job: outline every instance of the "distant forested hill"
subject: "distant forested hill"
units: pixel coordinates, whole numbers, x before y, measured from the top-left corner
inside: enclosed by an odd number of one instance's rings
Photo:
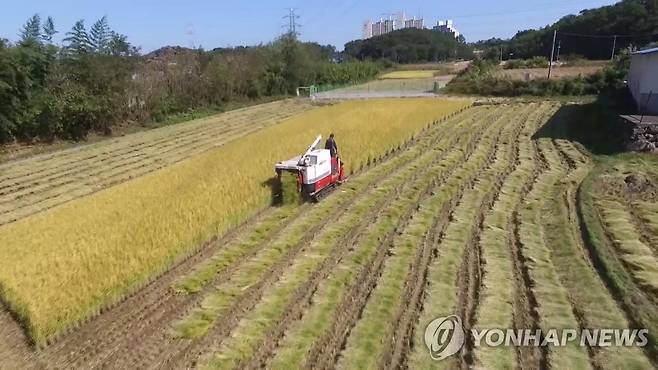
[[[433,62],[454,59],[466,59],[472,57],[471,48],[465,43],[463,38],[456,39],[451,36],[431,30],[421,29],[402,29],[384,35],[362,40],[351,41],[345,45],[345,52],[348,56],[360,60],[373,59],[371,60],[387,59],[393,62],[402,63]]]
[[[554,29],[559,33],[557,39],[560,43],[562,55],[576,54],[591,59],[605,59],[610,58],[615,38],[605,36],[618,35],[615,46],[615,50],[625,49],[630,45],[641,47],[658,40],[658,0],[623,0],[613,5],[581,11],[579,15],[567,15],[552,25],[536,30],[530,30],[520,31],[510,40],[493,39],[473,44],[476,49],[484,50],[487,56],[494,58],[500,54],[501,48],[506,59],[511,52],[514,58],[527,58],[535,56],[546,56],[550,55]]]

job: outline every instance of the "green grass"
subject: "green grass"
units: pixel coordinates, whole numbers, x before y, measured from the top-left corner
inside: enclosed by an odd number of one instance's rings
[[[297,177],[295,174],[288,172],[283,172],[280,177],[281,186],[280,195],[281,199],[276,200],[282,204],[289,205],[301,204],[302,199],[298,187]]]
[[[186,294],[196,293],[202,290],[219,272],[223,271],[230,266],[237,260],[252,251],[274,233],[285,219],[292,217],[300,211],[299,204],[294,204],[278,208],[273,211],[271,215],[260,221],[248,235],[235,246],[231,245],[221,250],[207,261],[202,264],[191,273],[180,280],[174,283],[173,288],[176,292]]]
[[[285,99],[285,96],[273,96],[271,97],[261,98],[254,100],[242,100],[232,101],[223,105],[219,106],[200,107],[195,109],[189,109],[183,112],[173,113],[158,117],[160,120],[143,123],[143,127],[151,129],[176,124],[188,121],[207,117],[228,111],[235,110],[279,100]]]

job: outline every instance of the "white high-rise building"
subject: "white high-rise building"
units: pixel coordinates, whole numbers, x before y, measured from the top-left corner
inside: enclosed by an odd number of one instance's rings
[[[433,29],[439,32],[448,33],[446,34],[450,34],[457,39],[460,35],[459,31],[454,27],[453,22],[452,20],[446,20],[444,21],[438,21],[436,26]]]
[[[363,22],[362,33],[362,37],[363,39],[367,39],[373,37],[373,23],[371,20],[367,20]]]
[[[404,21],[404,27],[402,28],[410,28],[423,29],[424,27],[424,21],[422,18],[420,19],[411,18],[413,19],[408,19]]]
[[[422,18],[416,19],[417,18],[407,19],[405,12],[400,12],[395,14],[390,14],[388,19],[380,18],[380,20],[375,22],[368,20],[362,23],[362,35],[363,39],[367,39],[373,37],[382,35],[400,29],[411,28],[424,29],[424,21]]]

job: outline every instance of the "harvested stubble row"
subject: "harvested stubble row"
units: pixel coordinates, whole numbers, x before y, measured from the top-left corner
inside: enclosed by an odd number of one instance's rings
[[[366,304],[362,309],[359,319],[351,329],[338,363],[338,368],[351,368],[354,364],[358,368],[377,368],[385,366],[385,360],[388,353],[394,351],[396,346],[405,346],[405,338],[393,338],[395,318],[406,310],[415,310],[416,305],[403,300],[405,288],[409,289],[418,282],[410,281],[407,277],[411,270],[411,264],[416,253],[416,248],[423,243],[425,236],[436,222],[442,223],[451,218],[437,219],[442,214],[441,209],[448,204],[448,210],[453,210],[465,202],[471,185],[477,186],[476,180],[486,182],[493,172],[492,166],[497,155],[504,155],[505,149],[497,150],[501,128],[511,116],[504,117],[493,125],[475,151],[458,171],[447,179],[446,183],[437,188],[434,195],[429,194],[421,203],[419,210],[407,227],[395,238],[391,247],[391,257],[387,258],[380,277]],[[510,124],[503,135],[509,138],[514,124]],[[416,325],[413,320],[409,325]]]
[[[460,195],[459,203],[452,212],[438,245],[433,247],[437,249],[437,256],[428,267],[427,286],[422,304],[423,309],[415,328],[415,345],[410,351],[408,361],[411,368],[448,367],[458,365],[459,357],[437,363],[431,359],[424,347],[422,337],[426,324],[437,317],[446,316],[456,313],[465,302],[460,302],[460,287],[458,282],[463,259],[468,250],[473,248],[477,240],[479,225],[478,220],[485,209],[494,198],[502,180],[513,170],[515,150],[520,132],[526,123],[527,116],[534,107],[530,106],[518,112],[514,107],[509,109],[507,118],[512,122],[504,122],[503,131],[489,141],[488,152],[483,153],[480,166],[472,168],[462,176],[463,182],[455,182],[452,186],[452,191]]]
[[[442,101],[434,99],[410,99],[349,102],[313,110],[275,126],[268,127],[244,138],[177,164],[50,210],[0,227],[0,260],[9,261],[0,272],[2,297],[24,322],[35,342],[41,346],[50,338],[79,321],[89,317],[138,288],[214,235],[222,234],[268,204],[271,193],[266,184],[272,175],[272,162],[295,155],[319,132],[334,131],[341,139],[341,154],[349,159],[348,170],[357,169],[407,141],[431,121],[450,114],[468,105],[465,101]]]
[[[545,204],[542,223],[546,231],[547,244],[551,249],[551,257],[561,281],[568,290],[572,306],[581,328],[629,328],[629,323],[599,277],[593,266],[589,262],[589,257],[582,243],[576,212],[576,197],[577,187],[591,170],[592,164],[588,157],[584,155],[571,143],[565,140],[556,140],[555,145],[564,158],[561,169],[567,173],[554,187]],[[591,361],[598,369],[644,369],[651,368],[651,363],[642,350],[636,347],[610,346],[611,347],[589,348]]]
[[[658,254],[658,203],[643,201],[637,201],[632,204],[633,209],[637,213],[640,220],[645,226],[650,234],[648,242],[655,252]]]
[[[622,200],[600,198],[595,200],[595,204],[599,210],[599,215],[610,235],[617,254],[624,263],[639,286],[644,288],[651,292],[654,296],[658,297],[658,259],[650,247],[641,240],[640,233],[633,223],[631,215],[624,205]]]
[[[345,271],[343,265],[352,260],[355,249],[349,246],[359,246],[359,252],[370,250],[384,241],[378,240],[382,233],[391,233],[395,224],[407,218],[401,216],[412,208],[413,199],[419,197],[432,179],[441,173],[455,168],[464,157],[459,150],[449,151],[445,145],[438,145],[432,150],[428,150],[411,162],[394,171],[393,175],[387,180],[379,183],[376,189],[372,189],[356,199],[342,215],[332,222],[326,223],[326,215],[329,209],[323,209],[313,223],[320,223],[324,226],[293,261],[276,283],[267,289],[259,303],[242,318],[233,332],[217,347],[217,354],[207,360],[206,366],[210,368],[229,368],[242,365],[247,361],[255,362],[265,353],[273,351],[273,345],[283,333],[283,328],[287,327],[286,321],[297,316],[294,312],[300,312],[302,302],[309,302],[308,294],[312,294],[318,285],[331,278],[333,270]],[[467,135],[458,139],[462,147],[473,133]],[[218,292],[224,292],[226,288],[220,287]],[[278,249],[276,240],[273,249]],[[248,366],[257,366],[251,362]],[[448,137],[451,141],[456,139]]]
[[[82,147],[20,161],[0,166],[0,225],[15,221],[30,215],[137,177],[227,143],[266,127],[279,123],[283,120],[313,108],[312,104],[302,101],[286,100],[233,111],[211,117],[143,132]]]
[[[569,298],[569,292],[560,280],[558,271],[551,257],[551,249],[547,244],[547,230],[542,229],[542,220],[545,208],[552,189],[566,174],[555,146],[550,139],[543,138],[538,140],[538,147],[546,168],[536,179],[519,212],[519,231],[522,253],[527,261],[528,271],[532,284],[532,290],[537,301],[536,309],[540,319],[539,326],[545,330],[552,328],[580,328],[579,323],[574,314]],[[575,368],[584,369],[591,368],[590,360],[588,356],[587,349],[572,343],[563,347],[554,347],[546,350],[545,355],[548,362],[559,368]]]
[[[658,351],[657,342],[658,322],[655,318],[656,306],[655,296],[651,291],[640,286],[632,271],[619,255],[619,250],[615,243],[615,239],[610,229],[606,228],[595,200],[602,198],[609,199],[604,195],[599,193],[601,188],[596,184],[606,173],[607,167],[598,165],[592,170],[579,187],[577,193],[577,213],[584,239],[584,244],[596,270],[613,296],[617,304],[623,311],[632,328],[648,328],[649,345],[644,349],[650,358],[654,359],[654,366]],[[611,196],[616,201],[620,201],[617,196]]]
[[[536,109],[535,114],[529,119],[519,139],[518,154],[518,166],[509,176],[502,185],[499,196],[491,210],[486,216],[480,240],[480,248],[484,265],[480,297],[475,318],[475,327],[479,329],[494,328],[514,328],[514,310],[515,288],[514,265],[512,247],[514,243],[512,217],[514,211],[518,208],[524,193],[536,170],[534,147],[531,138],[541,124],[556,110],[552,106],[542,105]],[[518,368],[516,349],[502,346],[493,348],[484,346],[475,349],[475,363],[482,366],[487,364],[497,368]]]

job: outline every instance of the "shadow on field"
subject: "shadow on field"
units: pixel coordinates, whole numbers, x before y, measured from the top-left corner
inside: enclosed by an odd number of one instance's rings
[[[296,175],[284,171],[280,176],[274,176],[262,183],[262,186],[270,188],[271,194],[271,206],[279,207],[284,205],[299,204],[302,202],[298,188],[297,179]]]
[[[283,205],[282,187],[280,182],[277,176],[273,176],[261,184],[262,186],[270,189],[271,193],[271,206],[279,206]]]
[[[634,114],[635,108],[625,92],[617,92],[613,94],[601,95],[594,103],[577,103],[564,105],[533,135],[533,139],[545,138],[558,139],[564,139],[582,144],[590,152],[597,155],[609,155],[623,152],[622,139],[616,128],[617,116],[621,114]]]

